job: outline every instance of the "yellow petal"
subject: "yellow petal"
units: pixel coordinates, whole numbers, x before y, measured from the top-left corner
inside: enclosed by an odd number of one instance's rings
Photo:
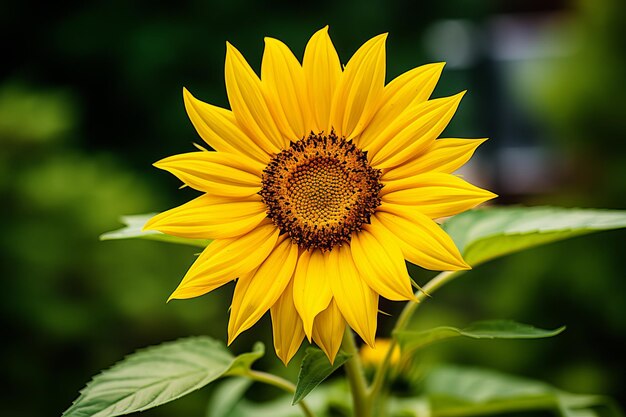
[[[412,263],[427,269],[442,271],[471,269],[463,259],[451,238],[443,231],[439,225],[413,207],[387,204],[383,204],[375,215],[382,225],[395,235],[405,258]]]
[[[374,346],[377,323],[378,301],[378,294],[371,289],[360,275],[353,260],[349,245],[344,245],[339,247],[335,247],[329,254],[328,260],[330,269],[334,278],[330,278],[331,289],[333,293],[334,300],[346,321],[361,337],[368,344]]]
[[[263,94],[261,82],[239,51],[227,42],[227,49],[225,69],[225,79],[228,98],[234,114],[241,128],[262,148],[270,154],[279,153],[287,143],[282,136],[272,117]]]
[[[385,79],[385,41],[388,34],[383,34],[373,38],[360,47],[347,64],[341,76],[335,91],[331,108],[331,124],[339,137],[344,136],[349,140],[361,133],[377,109],[383,91]]]
[[[273,336],[275,350],[277,355],[286,366],[298,350],[304,337],[304,333],[302,321],[294,305],[293,292],[293,278],[287,286],[277,301],[271,308],[271,313]]]
[[[239,153],[245,155],[258,161],[265,165],[269,162],[270,158],[269,154],[242,131],[237,124],[235,117],[231,111],[208,104],[196,99],[188,90],[184,88],[183,93],[185,108],[192,123],[204,141],[210,146],[217,151],[235,154]]]
[[[193,239],[220,239],[231,238],[243,235],[251,231],[267,217],[266,212],[267,208],[262,201],[230,201],[226,202],[220,201],[216,203],[214,197],[209,195],[204,195],[185,204],[159,214],[150,219],[142,230],[157,230],[170,235]]]
[[[488,139],[436,139],[425,152],[416,158],[407,161],[402,165],[390,169],[383,174],[382,179],[386,181],[396,180],[407,177],[433,171],[437,172],[452,173],[465,164],[473,155],[477,147]]]
[[[241,198],[251,196],[259,192],[261,188],[261,172],[251,173],[256,170],[243,162],[238,156],[221,152],[206,152],[202,151],[176,155],[163,159],[153,165],[159,168],[168,171],[192,188],[215,195]]]
[[[310,342],[311,338],[313,324],[315,316],[325,309],[329,304],[332,297],[332,294],[328,280],[334,278],[328,276],[324,254],[319,250],[303,251],[298,261],[294,277],[294,300],[295,306],[302,320],[305,333]]]
[[[392,123],[403,111],[410,107],[413,107],[427,100],[430,96],[436,85],[445,63],[436,63],[421,66],[413,69],[397,77],[385,86],[379,108],[369,124],[358,139],[358,145],[362,148],[366,147],[376,139],[388,125]]]
[[[209,244],[189,270],[169,299],[184,299],[196,297],[211,291],[236,278],[258,267],[268,256],[274,248],[280,231],[270,221],[265,221],[262,225],[245,235],[230,239],[216,240]]]
[[[236,285],[232,301],[228,331],[228,340],[229,344],[242,332],[250,328],[273,306],[284,291],[292,277],[298,257],[298,247],[288,239],[284,239],[276,247],[264,262],[254,271],[239,278]]]
[[[268,102],[272,104],[271,108],[272,114],[283,134],[289,140],[295,141],[304,137],[311,130],[309,104],[306,83],[303,68],[287,46],[278,40],[271,38],[265,38],[265,49],[262,60],[261,77],[267,93]]]
[[[331,300],[330,304],[325,310],[318,314],[315,320],[313,328],[313,339],[318,346],[322,349],[328,358],[331,364],[334,363],[335,358],[341,345],[345,328],[345,321],[335,301]]]
[[[408,109],[384,130],[372,143],[367,149],[372,166],[380,169],[394,167],[418,155],[430,146],[445,128],[453,116],[465,92],[453,96],[439,99],[431,100]]]
[[[395,238],[379,224],[376,224],[376,219],[372,217],[372,224],[362,231],[353,233],[350,245],[353,259],[361,275],[372,289],[385,298],[396,301],[415,299],[411,286],[411,282],[401,250],[397,244]]]
[[[467,210],[495,197],[495,194],[472,185],[455,175],[435,172],[430,172],[393,181],[383,182],[384,186],[381,191],[383,203],[400,204],[413,206],[421,212],[432,219],[450,216]]]
[[[337,84],[342,72],[341,66],[338,55],[334,47],[328,34],[328,25],[326,27],[318,31],[312,36],[307,45],[305,50],[303,62],[303,67],[306,78],[312,116],[312,128],[316,133],[323,131],[328,132],[330,128],[329,120],[332,100],[335,90]]]

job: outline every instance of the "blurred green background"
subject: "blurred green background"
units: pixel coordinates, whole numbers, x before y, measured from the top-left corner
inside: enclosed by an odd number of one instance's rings
[[[626,4],[622,0],[562,1],[322,1],[300,6],[288,1],[260,2],[249,0],[176,2],[169,5],[138,1],[0,2],[0,35],[3,41],[0,75],[0,253],[4,297],[0,310],[4,341],[0,346],[4,385],[0,415],[15,416],[59,415],[91,376],[137,348],[188,335],[207,334],[225,340],[231,285],[195,300],[164,303],[194,258],[195,249],[145,241],[98,242],[99,234],[119,227],[117,216],[168,209],[195,196],[192,190],[178,190],[178,180],[151,167],[151,163],[165,156],[192,150],[192,142],[200,141],[184,112],[181,90],[184,85],[204,101],[227,107],[222,71],[226,39],[238,47],[258,70],[265,35],[284,40],[300,58],[310,34],[327,24],[343,63],[369,37],[388,30],[388,79],[425,62],[448,61],[435,96],[470,90],[445,135],[463,137],[491,137],[462,174],[501,195],[498,202],[626,209],[626,113],[619,94],[626,90]],[[573,392],[609,394],[626,405],[626,282],[625,231],[616,231],[577,239],[516,255],[479,267],[437,294],[417,315],[414,326],[463,325],[478,319],[508,318],[546,328],[568,325],[567,332],[549,341],[455,342],[429,356],[462,364],[480,365],[544,380]],[[180,401],[149,412],[146,416],[203,415],[209,391],[203,390]],[[258,338],[272,346],[268,317],[233,343],[234,351],[247,351]],[[271,353],[258,364],[294,378],[298,369],[298,357],[285,369]],[[380,316],[380,334],[388,334],[395,317]],[[396,317],[402,305],[386,302],[380,308]],[[415,270],[417,282],[424,282],[431,273]],[[272,389],[255,390],[257,397],[277,394]]]

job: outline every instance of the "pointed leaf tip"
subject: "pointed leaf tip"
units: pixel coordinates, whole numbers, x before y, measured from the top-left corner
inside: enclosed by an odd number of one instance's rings
[[[313,347],[309,347],[306,351],[301,365],[297,383],[292,402],[292,405],[295,405],[305,398],[309,393],[349,359],[350,355],[342,351],[338,353],[332,365],[330,364],[328,359],[324,353],[320,349]]]

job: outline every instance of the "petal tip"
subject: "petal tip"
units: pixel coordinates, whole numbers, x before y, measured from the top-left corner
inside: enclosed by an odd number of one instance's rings
[[[329,26],[330,25],[327,25],[316,31],[315,32],[311,37],[310,40],[312,40],[321,37],[328,36]]]
[[[454,271],[464,271],[471,270],[472,268],[464,259],[460,258],[458,258],[457,261],[458,261],[456,265],[454,265],[456,268],[452,270]]]
[[[372,46],[381,43],[385,43],[387,38],[389,34],[390,33],[386,32],[375,36],[363,45],[369,44]]]
[[[281,354],[282,353],[276,352],[276,354],[285,367],[287,367],[289,362],[291,358],[286,357]]]
[[[483,190],[485,191],[485,195],[486,199],[485,201],[491,200],[496,198],[500,196],[499,195],[487,190]]]
[[[152,166],[154,166],[156,168],[164,170],[167,170],[168,164],[168,163],[172,157],[171,156],[159,160],[153,163]]]
[[[227,337],[227,346],[230,346],[234,341],[238,335],[239,334],[231,335],[229,331],[229,333]]]
[[[312,343],[312,323],[310,327],[311,328],[305,327],[307,326],[304,327],[305,335],[309,343]]]
[[[155,225],[158,223],[157,216],[153,216],[155,217],[150,218],[142,227],[141,231],[143,232],[152,230],[156,230]]]
[[[228,41],[226,41],[226,45],[227,59],[233,54],[237,54],[238,52],[237,48],[232,44]]]

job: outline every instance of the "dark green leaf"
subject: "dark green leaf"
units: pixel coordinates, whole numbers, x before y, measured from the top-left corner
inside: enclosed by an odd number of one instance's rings
[[[455,216],[444,223],[443,227],[452,237],[464,258],[470,265],[476,266],[491,259],[552,242],[604,230],[626,228],[626,211],[619,211],[588,209],[576,209],[549,207],[515,207],[487,207],[469,211]]]
[[[117,416],[148,409],[174,400],[192,392],[225,375],[241,373],[241,370],[250,365],[264,348],[257,346],[254,353],[245,354],[240,357],[234,357],[222,343],[208,337],[191,337],[144,349],[130,355],[109,369],[94,377],[71,407],[62,415],[66,417],[92,416],[96,417]]]
[[[451,327],[439,327],[423,331],[402,331],[394,333],[404,353],[419,349],[438,341],[456,337],[465,337],[477,339],[530,339],[551,337],[559,334],[566,329],[564,326],[554,330],[549,330],[539,329],[532,326],[507,320],[492,320],[477,322],[472,324],[466,328],[462,329]]]
[[[330,364],[325,354],[319,349],[310,346],[306,351],[301,366],[295,392],[293,398],[292,404],[296,404],[303,399],[316,387],[349,359],[350,355],[340,351],[337,355],[333,364]]]
[[[135,238],[162,241],[171,243],[182,244],[201,247],[206,247],[210,242],[210,240],[196,239],[189,239],[168,235],[154,230],[142,231],[143,227],[148,220],[157,213],[150,213],[148,214],[122,216],[120,220],[125,226],[124,228],[117,230],[105,233],[100,236],[100,240],[109,240],[130,239]]]

